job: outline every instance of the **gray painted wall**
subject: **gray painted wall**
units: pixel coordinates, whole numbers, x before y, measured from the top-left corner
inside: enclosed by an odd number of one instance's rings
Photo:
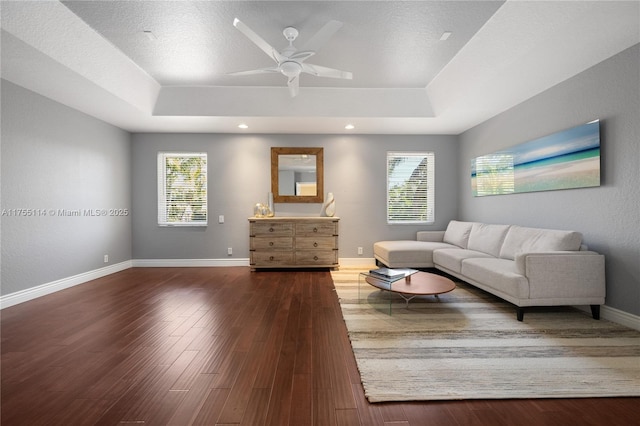
[[[1,130],[1,208],[5,210],[1,220],[1,294],[5,295],[131,259],[131,216],[101,217],[85,215],[85,210],[108,209],[131,209],[130,135],[126,132],[3,80],[1,88],[2,111]],[[25,216],[12,209],[36,209],[36,216]],[[64,216],[58,210],[79,210],[81,216]],[[109,254],[109,263],[105,264],[102,257]]]
[[[461,183],[458,202],[461,219],[495,223],[505,223],[580,231],[590,248],[606,255],[607,305],[640,316],[640,89],[640,46],[636,45],[508,111],[460,135],[459,179]],[[597,118],[601,119],[601,187],[475,198],[471,194],[469,171],[471,158],[591,121]]]
[[[358,246],[365,248],[362,257],[373,257],[372,247],[374,242],[383,239],[414,239],[418,229],[445,229],[447,222],[457,216],[456,204],[457,172],[451,165],[456,164],[458,152],[456,136],[306,135],[147,134],[134,134],[132,143],[133,165],[133,259],[227,259],[227,247],[233,247],[233,258],[249,258],[248,217],[253,216],[253,206],[258,202],[265,202],[270,188],[270,147],[324,147],[325,192],[333,192],[336,200],[336,216],[340,217],[339,255],[343,258],[356,258]],[[205,228],[157,227],[156,155],[162,150],[208,151],[209,225]],[[407,151],[434,150],[436,157],[436,223],[432,226],[386,225],[386,152],[392,150]],[[291,204],[277,203],[275,207],[277,216],[296,215],[319,215],[321,204]],[[218,224],[218,215],[225,215],[225,224]]]

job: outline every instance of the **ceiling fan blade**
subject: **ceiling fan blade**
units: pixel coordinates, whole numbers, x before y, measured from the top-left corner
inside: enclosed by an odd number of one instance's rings
[[[279,73],[279,71],[278,67],[267,67],[269,68],[264,68],[251,70],[234,72],[229,73],[226,75],[236,75],[234,76],[243,75],[251,75],[269,73]]]
[[[313,51],[299,51],[289,56],[289,60],[294,60],[299,63],[301,63],[307,59],[315,54],[315,52]]]
[[[236,17],[233,22],[233,25],[239,30],[257,46],[262,50],[275,61],[278,63],[282,60],[282,55],[273,47],[268,43],[261,37],[245,24]]]
[[[301,50],[310,51],[316,51],[326,44],[326,43],[343,25],[341,21],[332,20],[325,24],[304,46]]]
[[[304,72],[315,76],[322,77],[334,78],[343,79],[352,79],[353,75],[351,72],[334,69],[317,65],[304,63],[302,66],[303,67],[302,72]]]
[[[297,96],[299,91],[299,75],[289,78],[288,82],[288,86],[290,95],[292,98]]]

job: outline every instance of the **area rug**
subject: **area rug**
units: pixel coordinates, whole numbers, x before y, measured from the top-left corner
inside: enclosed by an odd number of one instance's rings
[[[331,272],[366,396],[370,402],[473,399],[556,398],[627,396],[640,396],[640,332],[603,319],[594,321],[588,313],[571,307],[551,308],[532,308],[525,311],[524,322],[517,322],[514,306],[460,281],[454,291],[436,297],[426,296],[412,300],[408,306],[396,295],[391,300],[391,315],[389,309],[389,294],[359,281],[359,270],[342,268]]]

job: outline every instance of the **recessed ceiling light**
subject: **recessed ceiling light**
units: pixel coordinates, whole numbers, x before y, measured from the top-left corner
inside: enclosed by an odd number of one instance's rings
[[[450,31],[444,31],[440,38],[440,41],[446,41],[452,34],[452,32]]]
[[[243,129],[247,129],[250,127],[247,124],[243,123],[242,123],[238,125],[238,128]]]
[[[348,130],[352,130],[356,127],[352,124],[347,124],[346,126],[345,124],[345,129]]]

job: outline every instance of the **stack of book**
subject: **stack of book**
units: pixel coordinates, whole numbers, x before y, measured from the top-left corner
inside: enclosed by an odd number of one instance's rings
[[[383,267],[384,268],[373,269],[368,272],[375,277],[387,280],[395,280],[400,279],[417,272],[417,270],[405,268],[399,269],[394,269]]]

